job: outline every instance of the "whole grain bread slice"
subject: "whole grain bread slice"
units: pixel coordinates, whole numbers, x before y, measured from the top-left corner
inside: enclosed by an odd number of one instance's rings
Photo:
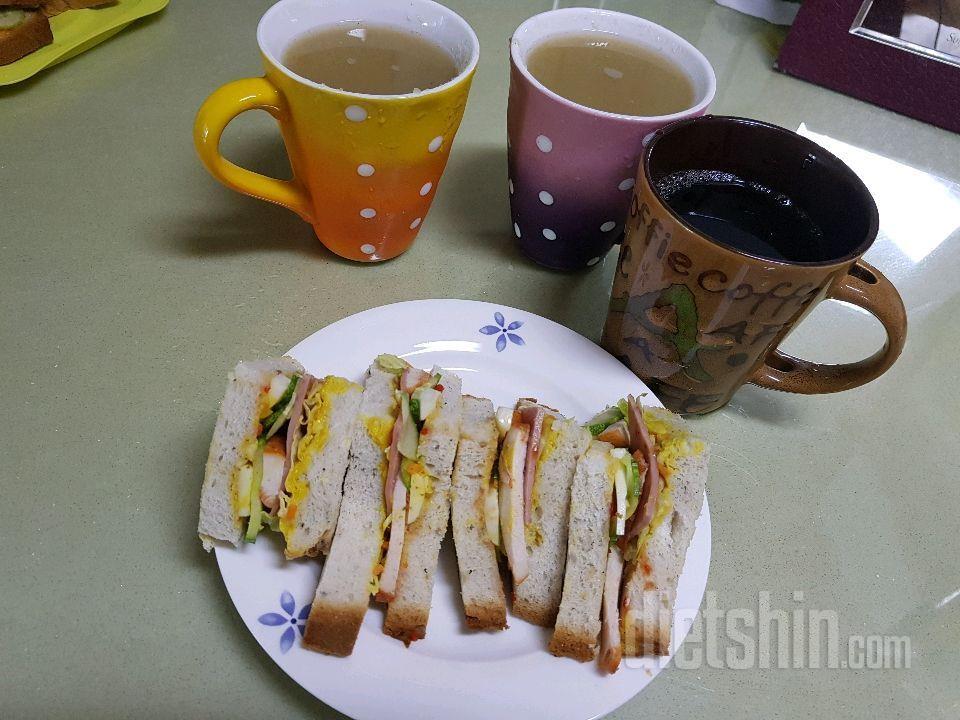
[[[0,29],[0,66],[8,65],[41,48],[52,43],[54,39],[49,21],[41,11],[19,7],[9,9],[0,7],[0,10],[6,10],[11,14],[15,13],[20,16],[19,22],[12,26]],[[4,1],[1,5],[8,5]]]
[[[206,550],[212,550],[215,541],[222,541],[237,546],[242,535],[242,521],[235,511],[233,496],[234,471],[241,457],[241,448],[245,440],[256,437],[259,427],[257,405],[262,388],[276,372],[304,373],[302,366],[292,358],[283,357],[251,362],[240,362],[228,377],[227,385],[217,418],[205,468],[205,474],[201,490],[198,534]]]
[[[450,512],[450,494],[451,478],[461,426],[461,381],[459,377],[439,367],[434,367],[430,374],[440,373],[443,399],[442,406],[427,419],[421,432],[418,450],[424,465],[433,479],[432,492],[425,500],[419,517],[407,527],[402,552],[395,596],[388,606],[383,632],[408,644],[425,636],[432,596],[433,582],[440,546],[447,529]]]
[[[452,525],[461,585],[461,593],[467,626],[476,629],[502,629],[506,627],[506,607],[502,580],[499,572],[496,547],[487,534],[484,507],[498,448],[498,432],[493,404],[490,400],[464,395],[462,403],[462,418],[460,436],[452,478]]]
[[[385,451],[397,410],[396,391],[398,384],[398,375],[382,370],[375,362],[369,369],[360,406],[360,419],[356,427],[344,484],[342,505],[329,555],[324,566],[307,621],[303,644],[310,649],[332,655],[345,656],[352,652],[369,603],[371,584],[380,555],[385,514],[383,488],[386,465]]]
[[[555,448],[548,452],[544,450],[537,464],[533,492],[534,503],[531,520],[526,526],[529,573],[522,583],[514,586],[513,613],[524,620],[545,627],[553,626],[560,606],[566,557],[571,486],[577,463],[587,448],[591,439],[590,433],[574,421],[555,417],[549,432],[556,433]],[[541,443],[545,449],[548,444],[546,437]]]
[[[636,559],[629,563],[624,572],[624,581],[621,593],[621,640],[624,656],[665,655],[669,653],[675,599],[678,582],[684,564],[686,553],[693,536],[696,521],[702,509],[708,462],[708,449],[704,448],[700,453],[685,457],[678,462],[677,472],[671,477],[673,508],[669,516],[658,526],[647,540]]]
[[[566,561],[561,602],[549,648],[553,654],[585,661],[593,659],[596,654],[601,623],[600,614],[607,555],[609,546],[610,512],[613,484],[608,468],[612,446],[604,442],[593,441],[577,465],[572,485],[570,505]]]

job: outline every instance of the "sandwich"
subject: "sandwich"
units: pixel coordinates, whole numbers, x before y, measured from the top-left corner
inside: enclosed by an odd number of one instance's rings
[[[459,443],[452,478],[452,527],[461,584],[461,594],[467,626],[474,629],[497,630],[506,628],[506,604],[497,555],[500,542],[498,480],[496,463],[499,441],[498,428],[493,404],[487,399],[464,396],[462,402],[462,417]]]
[[[692,437],[676,416],[662,409],[644,409],[632,395],[593,418],[586,426],[595,439],[577,467],[571,501],[567,567],[562,600],[550,648],[552,653],[585,661],[596,656],[599,635],[600,667],[610,673],[617,671],[622,655],[668,654],[677,582],[702,504],[708,455],[704,443]]]
[[[254,542],[264,526],[283,534],[287,558],[294,558],[328,551],[340,510],[341,489],[362,392],[361,386],[339,377],[313,378],[298,362],[286,357],[254,362],[240,362],[229,377],[210,446],[202,488],[198,532],[205,549],[210,550],[217,540],[237,546],[241,541]]]
[[[116,0],[44,0],[42,8],[43,12],[49,17],[57,15],[71,9],[75,10],[93,8],[116,4]]]
[[[381,354],[368,369],[360,411],[361,418],[354,435],[344,486],[342,510],[306,625],[304,646],[328,654],[344,656],[351,654],[371,595],[389,604],[384,632],[408,641],[424,636],[439,546],[447,526],[449,511],[449,488],[459,431],[460,409],[460,378],[436,368],[429,374],[394,356]]]
[[[39,8],[40,0],[0,0],[0,66],[7,65],[53,42],[53,36],[49,20]]]
[[[553,410],[528,399],[521,399],[512,410],[502,408],[498,412],[498,422],[504,435],[499,460],[499,504],[502,548],[507,558],[513,581],[513,612],[519,617],[537,625],[548,627],[553,625],[560,605],[567,548],[567,533],[571,486],[577,463],[587,448],[591,437],[588,431]]]
[[[383,631],[407,644],[425,637],[440,546],[449,524],[451,479],[459,439],[461,422],[461,379],[455,375],[435,366],[430,373],[407,367],[401,375],[400,390],[402,429],[393,435],[397,440],[397,451],[391,446],[390,459],[398,458],[396,472],[388,473],[387,484],[393,484],[393,496],[385,492],[388,510],[392,513],[389,541],[378,593],[378,600],[389,602]]]

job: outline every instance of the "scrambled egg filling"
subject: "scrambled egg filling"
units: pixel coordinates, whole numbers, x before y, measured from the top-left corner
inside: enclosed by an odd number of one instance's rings
[[[313,457],[322,451],[327,443],[330,417],[334,398],[347,392],[354,384],[342,378],[331,376],[321,381],[318,388],[304,402],[306,417],[304,434],[297,446],[292,464],[285,481],[285,494],[281,494],[280,522],[279,527],[287,542],[295,529],[298,508],[308,495],[309,484],[304,477]]]
[[[559,446],[560,438],[560,433],[553,428],[554,420],[553,416],[547,415],[543,420],[540,441],[540,453],[534,471],[534,480],[531,495],[531,506],[530,510],[531,516],[539,506],[539,486],[541,479],[541,474],[543,466]],[[530,547],[538,546],[543,542],[541,527],[532,521],[524,526],[526,544]]]

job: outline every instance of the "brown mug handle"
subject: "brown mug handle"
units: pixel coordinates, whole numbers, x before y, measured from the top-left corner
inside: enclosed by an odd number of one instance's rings
[[[858,260],[827,294],[828,298],[847,302],[867,310],[883,324],[887,337],[883,347],[872,356],[857,362],[842,364],[823,364],[806,361],[773,349],[759,368],[752,375],[748,382],[770,389],[803,394],[814,394],[838,392],[860,386],[878,377],[890,368],[901,353],[906,339],[907,319],[902,299],[892,283],[879,271],[863,261]]]

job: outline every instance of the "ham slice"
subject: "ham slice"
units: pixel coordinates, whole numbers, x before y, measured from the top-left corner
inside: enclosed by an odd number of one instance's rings
[[[288,422],[286,436],[286,457],[283,469],[283,478],[285,479],[294,460],[294,453],[297,445],[302,435],[304,421],[303,414],[303,407],[306,396],[313,389],[313,385],[318,381],[312,376],[306,373],[300,378],[295,392],[291,414]]]
[[[653,443],[642,416],[642,406],[633,396],[628,396],[629,421],[631,438],[631,449],[634,455],[642,457],[646,464],[645,478],[639,501],[638,507],[631,520],[625,536],[628,541],[637,536],[649,525],[655,515],[657,503],[662,487],[662,482]]]
[[[429,382],[431,375],[425,371],[412,367],[408,367],[402,372],[400,380],[400,390],[405,393],[410,394],[419,387]]]
[[[399,415],[394,422],[388,454],[388,467],[384,487],[384,497],[386,512],[391,513],[393,506],[394,491],[399,477],[401,461],[398,446],[403,424]]]
[[[530,522],[532,507],[532,495],[535,478],[536,467],[540,454],[540,444],[545,411],[542,406],[534,404],[523,404],[518,406],[519,422],[529,427],[529,433],[523,475],[523,515],[525,523]]]
[[[394,599],[399,571],[405,534],[406,518],[407,490],[401,481],[394,485],[392,496],[392,504],[394,508],[390,528],[390,537],[383,570],[380,577],[379,589],[376,599],[381,602],[388,602]]]
[[[525,537],[525,524],[523,520],[524,461],[527,454],[529,435],[529,428],[525,425],[514,425],[505,436],[499,462],[500,488],[500,518],[503,549],[507,557],[515,586],[523,582],[529,573],[529,561],[527,553]]]
[[[609,673],[616,672],[620,664],[622,655],[620,629],[620,615],[618,605],[619,594],[623,568],[623,558],[619,549],[615,546],[611,546],[608,551],[602,600],[602,609],[601,644],[599,662],[600,669]]]

